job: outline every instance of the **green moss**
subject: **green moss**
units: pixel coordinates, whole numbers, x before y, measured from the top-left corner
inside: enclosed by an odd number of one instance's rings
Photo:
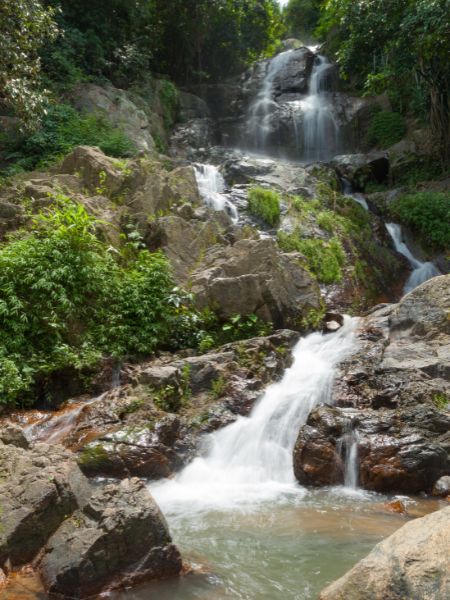
[[[178,117],[179,103],[179,93],[177,88],[171,81],[165,80],[160,81],[159,97],[164,113],[163,117],[164,125],[167,130],[170,130],[176,122]]]
[[[435,405],[439,410],[443,410],[447,408],[448,404],[450,403],[450,399],[446,394],[442,393],[438,393],[433,396],[433,401]]]
[[[301,238],[298,232],[293,234],[287,234],[283,232],[279,232],[278,237],[278,242],[281,248],[287,252],[298,251],[306,257],[309,270],[316,276],[318,281],[322,283],[329,284],[338,282],[342,280],[342,268],[345,264],[346,256],[341,241],[335,236],[329,240],[313,238]]]
[[[78,458],[77,461],[80,467],[84,467],[88,469],[97,469],[109,461],[109,456],[105,449],[99,444],[96,445],[88,446],[83,449]]]
[[[278,193],[272,190],[268,190],[260,187],[255,187],[249,191],[248,202],[248,209],[251,214],[265,221],[269,225],[273,227],[278,226],[280,219],[280,197]]]
[[[223,396],[226,388],[226,380],[224,376],[220,375],[218,378],[213,381],[211,388],[211,393],[214,399],[216,400]]]

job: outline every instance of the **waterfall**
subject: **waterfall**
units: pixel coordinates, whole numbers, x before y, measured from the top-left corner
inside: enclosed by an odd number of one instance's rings
[[[303,114],[303,129],[304,155],[307,160],[321,160],[333,156],[337,152],[339,140],[339,127],[335,119],[328,97],[330,89],[329,79],[331,64],[327,58],[321,55],[316,55],[310,80],[308,96],[299,103]]]
[[[276,77],[289,61],[293,51],[290,50],[280,53],[270,60],[262,85],[255,99],[250,106],[248,117],[248,130],[251,144],[257,149],[263,151],[267,148],[268,138],[271,132],[271,117],[274,109],[277,109],[278,105],[273,98],[273,85]]]
[[[359,435],[358,430],[354,427],[351,419],[349,419],[345,427],[344,433],[339,444],[339,450],[344,462],[344,484],[346,488],[355,490],[358,485],[358,451]]]
[[[229,201],[225,195],[225,181],[218,168],[210,164],[195,164],[194,166],[196,179],[200,195],[207,206],[217,211],[224,211],[229,215],[233,222],[237,222],[239,217],[236,207]]]
[[[342,183],[344,196],[351,198],[359,204],[363,208],[368,212],[369,208],[366,199],[363,194],[354,192],[352,184],[348,179],[342,177],[341,181]]]
[[[293,472],[293,450],[299,429],[306,421],[310,411],[320,403],[330,403],[333,380],[336,365],[352,353],[356,346],[355,328],[358,320],[346,317],[343,328],[332,334],[314,333],[300,340],[294,349],[292,366],[286,370],[281,381],[270,386],[255,406],[249,417],[239,417],[237,421],[221,430],[209,435],[206,440],[207,450],[204,456],[198,457],[179,474],[174,480],[153,484],[150,489],[164,511],[226,509],[263,502],[301,493],[301,488],[296,484]]]
[[[396,251],[403,255],[409,262],[413,270],[404,287],[404,294],[408,293],[426,281],[441,274],[440,272],[432,262],[423,262],[417,259],[412,253],[405,242],[403,240],[402,230],[400,225],[393,223],[387,223],[386,227],[393,241]]]

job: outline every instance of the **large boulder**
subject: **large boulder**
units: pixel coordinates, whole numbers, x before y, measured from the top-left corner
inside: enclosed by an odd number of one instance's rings
[[[0,443],[0,566],[9,561],[14,566],[19,566],[31,561],[49,538],[69,515],[87,503],[91,493],[91,488],[79,469],[72,455],[61,447],[38,443],[31,451],[8,444]]]
[[[385,540],[378,544],[368,556],[356,564],[346,575],[323,590],[319,597],[320,600],[445,600],[450,597],[450,506],[441,510],[406,524]]]
[[[47,592],[52,595],[82,599],[106,589],[129,586],[150,579],[159,579],[178,575],[182,567],[180,554],[173,544],[164,518],[144,484],[137,478],[107,485],[94,494],[86,505],[63,524],[48,542],[40,566],[40,573]]]
[[[389,176],[389,158],[387,153],[383,152],[373,152],[369,154],[354,154],[342,155],[334,157],[331,164],[336,170],[340,176],[350,181],[356,190],[363,190],[369,181],[373,181],[379,183],[386,183]]]
[[[318,287],[305,268],[301,266],[302,256],[296,253],[286,254],[279,251],[274,240],[266,238],[255,240],[240,240],[231,246],[212,248],[207,254],[201,267],[194,271],[191,276],[192,288],[199,308],[216,307],[219,317],[227,319],[236,314],[246,315],[257,314],[261,319],[274,323],[276,327],[298,327],[302,319],[310,309],[318,309],[320,305],[320,296]]]
[[[132,100],[127,92],[111,85],[103,86],[91,83],[84,83],[76,86],[70,96],[72,103],[78,110],[101,115],[117,127],[122,129],[133,143],[138,151],[148,152],[155,150],[155,143],[151,133],[151,129],[148,117]]]

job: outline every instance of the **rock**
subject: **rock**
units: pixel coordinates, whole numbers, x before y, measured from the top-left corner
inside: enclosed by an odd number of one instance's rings
[[[154,387],[155,389],[159,389],[169,385],[179,385],[180,379],[180,372],[176,367],[170,366],[156,366],[154,367],[150,367],[143,370],[139,373],[138,383],[142,383]]]
[[[407,523],[391,536],[377,545],[369,555],[358,563],[346,575],[323,590],[319,596],[319,600],[397,600],[401,599],[422,600],[445,600],[450,597],[450,507]]]
[[[29,563],[59,526],[70,514],[87,502],[91,493],[91,488],[76,464],[73,455],[59,446],[52,446],[38,443],[31,451],[0,443],[0,504],[1,508],[0,521],[0,566],[9,560],[14,567]]]
[[[308,91],[308,83],[315,57],[315,56],[308,48],[302,47],[297,49],[292,50],[289,56],[289,60],[282,69],[278,72],[274,82],[275,96],[284,94],[297,93],[306,94]]]
[[[386,507],[388,511],[399,514],[406,514],[406,509],[405,505],[402,501],[397,499],[398,500],[393,500],[385,504]]]
[[[83,599],[107,589],[126,587],[151,579],[160,579],[179,575],[182,567],[180,554],[172,542],[164,517],[143,483],[136,478],[105,486],[94,494],[88,503],[63,524],[48,542],[40,567],[41,576],[48,594]]]
[[[365,185],[370,181],[374,181],[380,183],[384,183],[388,180],[389,172],[389,162],[388,155],[383,152],[374,152],[369,154],[356,154],[342,155],[334,157],[331,164],[337,171],[340,176],[345,178],[351,182],[355,190],[364,190]]]
[[[59,170],[63,174],[77,175],[81,177],[85,185],[90,192],[94,192],[100,188],[104,188],[104,192],[111,194],[118,193],[122,185],[123,179],[122,173],[115,163],[114,159],[109,158],[98,148],[86,146],[79,146],[66,156]]]
[[[301,265],[301,256],[295,253],[285,254],[279,251],[274,241],[267,238],[256,240],[240,240],[232,246],[212,248],[206,255],[203,264],[191,274],[192,290],[196,298],[196,303],[200,309],[215,306],[221,319],[225,320],[236,314],[246,315],[255,314],[263,320],[272,322],[277,328],[287,327],[296,328],[309,309],[319,309],[320,299],[317,286],[306,270]]]
[[[203,99],[193,94],[187,92],[181,91],[179,95],[180,109],[180,122],[186,122],[195,119],[205,119],[210,117],[211,113],[209,107]]]
[[[3,444],[7,445],[11,445],[20,448],[26,449],[29,447],[29,443],[22,429],[18,425],[12,424],[7,424],[0,427],[0,440]]]
[[[446,475],[438,479],[434,485],[432,492],[433,495],[436,496],[446,497],[450,495],[450,476]]]
[[[25,214],[22,206],[14,204],[5,200],[0,199],[0,239],[9,231],[19,228],[25,221]]]
[[[352,357],[339,367],[335,377],[333,396],[336,407],[319,407],[310,414],[306,423],[300,430],[294,452],[294,472],[300,483],[307,485],[329,485],[343,482],[346,431],[350,427],[358,431],[358,484],[363,488],[380,492],[408,493],[431,492],[437,480],[450,472],[450,415],[447,404],[450,393],[449,345],[450,341],[448,310],[450,303],[450,276],[441,276],[428,281],[403,298],[399,304],[377,308],[362,323],[359,332],[359,348]]]
[[[323,333],[332,333],[340,329],[344,324],[344,318],[342,315],[335,313],[326,313],[323,322]]]
[[[215,130],[213,121],[208,118],[195,118],[179,125],[175,128],[171,136],[170,143],[170,147],[171,155],[180,158],[191,160],[198,160],[198,154],[203,152],[210,147],[214,145],[215,141]]]
[[[91,83],[84,83],[76,86],[70,96],[71,103],[80,111],[99,114],[125,133],[133,143],[138,151],[149,152],[155,150],[155,143],[151,133],[151,126],[147,115],[132,100],[126,91],[116,88],[110,84],[101,86]]]

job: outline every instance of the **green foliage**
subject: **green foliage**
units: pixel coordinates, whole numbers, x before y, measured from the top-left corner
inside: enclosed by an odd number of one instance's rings
[[[419,233],[426,245],[438,248],[446,249],[450,249],[450,192],[444,192],[440,193],[434,192],[418,192],[403,195],[395,199],[390,206],[390,212],[393,217],[406,224]]]
[[[374,146],[378,146],[382,148],[387,148],[395,144],[402,139],[406,132],[406,126],[404,118],[398,113],[387,111],[379,111],[373,116],[370,123],[367,134],[367,140],[369,145]]]
[[[183,405],[183,401],[178,389],[173,385],[169,384],[160,390],[155,394],[154,402],[157,407],[161,410],[167,412],[178,412]]]
[[[229,342],[256,337],[268,335],[272,329],[272,325],[268,323],[261,321],[257,316],[253,314],[245,317],[238,314],[231,317],[228,322],[222,326],[222,343]]]
[[[450,403],[450,399],[446,394],[442,393],[436,393],[433,398],[434,403],[436,407],[440,410],[445,410]]]
[[[278,225],[280,218],[280,197],[278,193],[272,190],[257,187],[250,190],[248,196],[248,209],[251,214],[261,219],[271,226],[274,227]]]
[[[314,330],[318,328],[322,323],[325,316],[326,309],[324,307],[317,309],[311,308],[301,320],[301,327],[307,330]]]
[[[38,129],[25,135],[18,140],[10,141],[7,147],[7,158],[14,163],[15,168],[32,169],[38,167],[43,167],[69,153],[73,148],[79,145],[99,146],[107,155],[119,157],[129,155],[134,149],[132,143],[121,130],[114,128],[102,115],[81,115],[74,109],[67,105],[61,104],[51,106]]]
[[[280,231],[278,234],[278,242],[283,251],[290,252],[296,251],[301,253],[306,257],[308,267],[313,274],[317,277],[318,281],[327,284],[338,282],[342,280],[342,268],[345,263],[345,253],[339,238],[335,236],[328,241],[316,238],[301,238],[298,233],[289,234]]]
[[[449,159],[450,138],[449,115],[449,92],[450,64],[448,57],[450,50],[450,28],[448,16],[449,5],[447,0],[411,0],[407,1],[377,0],[358,1],[350,0],[328,0],[324,2],[318,35],[323,39],[328,36],[328,47],[340,62],[342,75],[350,79],[353,85],[369,94],[387,92],[396,110],[406,114],[409,110],[421,118],[427,116],[435,141],[435,146],[445,167]]]
[[[323,0],[290,0],[283,12],[283,18],[287,31],[289,37],[302,37],[307,36],[308,39],[317,27],[320,16],[320,6]]]
[[[39,51],[44,44],[54,39],[57,33],[57,29],[54,21],[55,11],[50,8],[44,8],[41,2],[37,0],[7,0],[0,3],[0,103],[11,109],[29,125],[36,125],[44,109],[46,97],[40,87],[41,69]]]
[[[216,400],[217,400],[223,396],[226,389],[227,383],[225,378],[222,374],[216,379],[214,380],[211,387],[211,391],[212,397]]]
[[[70,368],[79,373],[94,368],[103,355],[119,359],[128,355],[149,354],[159,347],[176,348],[181,344],[190,342],[196,327],[196,315],[183,303],[184,299],[174,286],[167,261],[163,255],[142,250],[137,251],[134,259],[121,264],[95,236],[96,221],[87,214],[84,207],[59,197],[60,208],[37,217],[34,232],[18,235],[0,248],[0,327],[2,334],[0,342],[0,403],[12,404],[30,394],[36,386],[40,389],[57,370]]]
[[[179,95],[178,90],[174,84],[167,80],[162,80],[160,83],[159,97],[164,110],[164,124],[167,130],[170,130],[176,122],[178,116],[179,102]]]

